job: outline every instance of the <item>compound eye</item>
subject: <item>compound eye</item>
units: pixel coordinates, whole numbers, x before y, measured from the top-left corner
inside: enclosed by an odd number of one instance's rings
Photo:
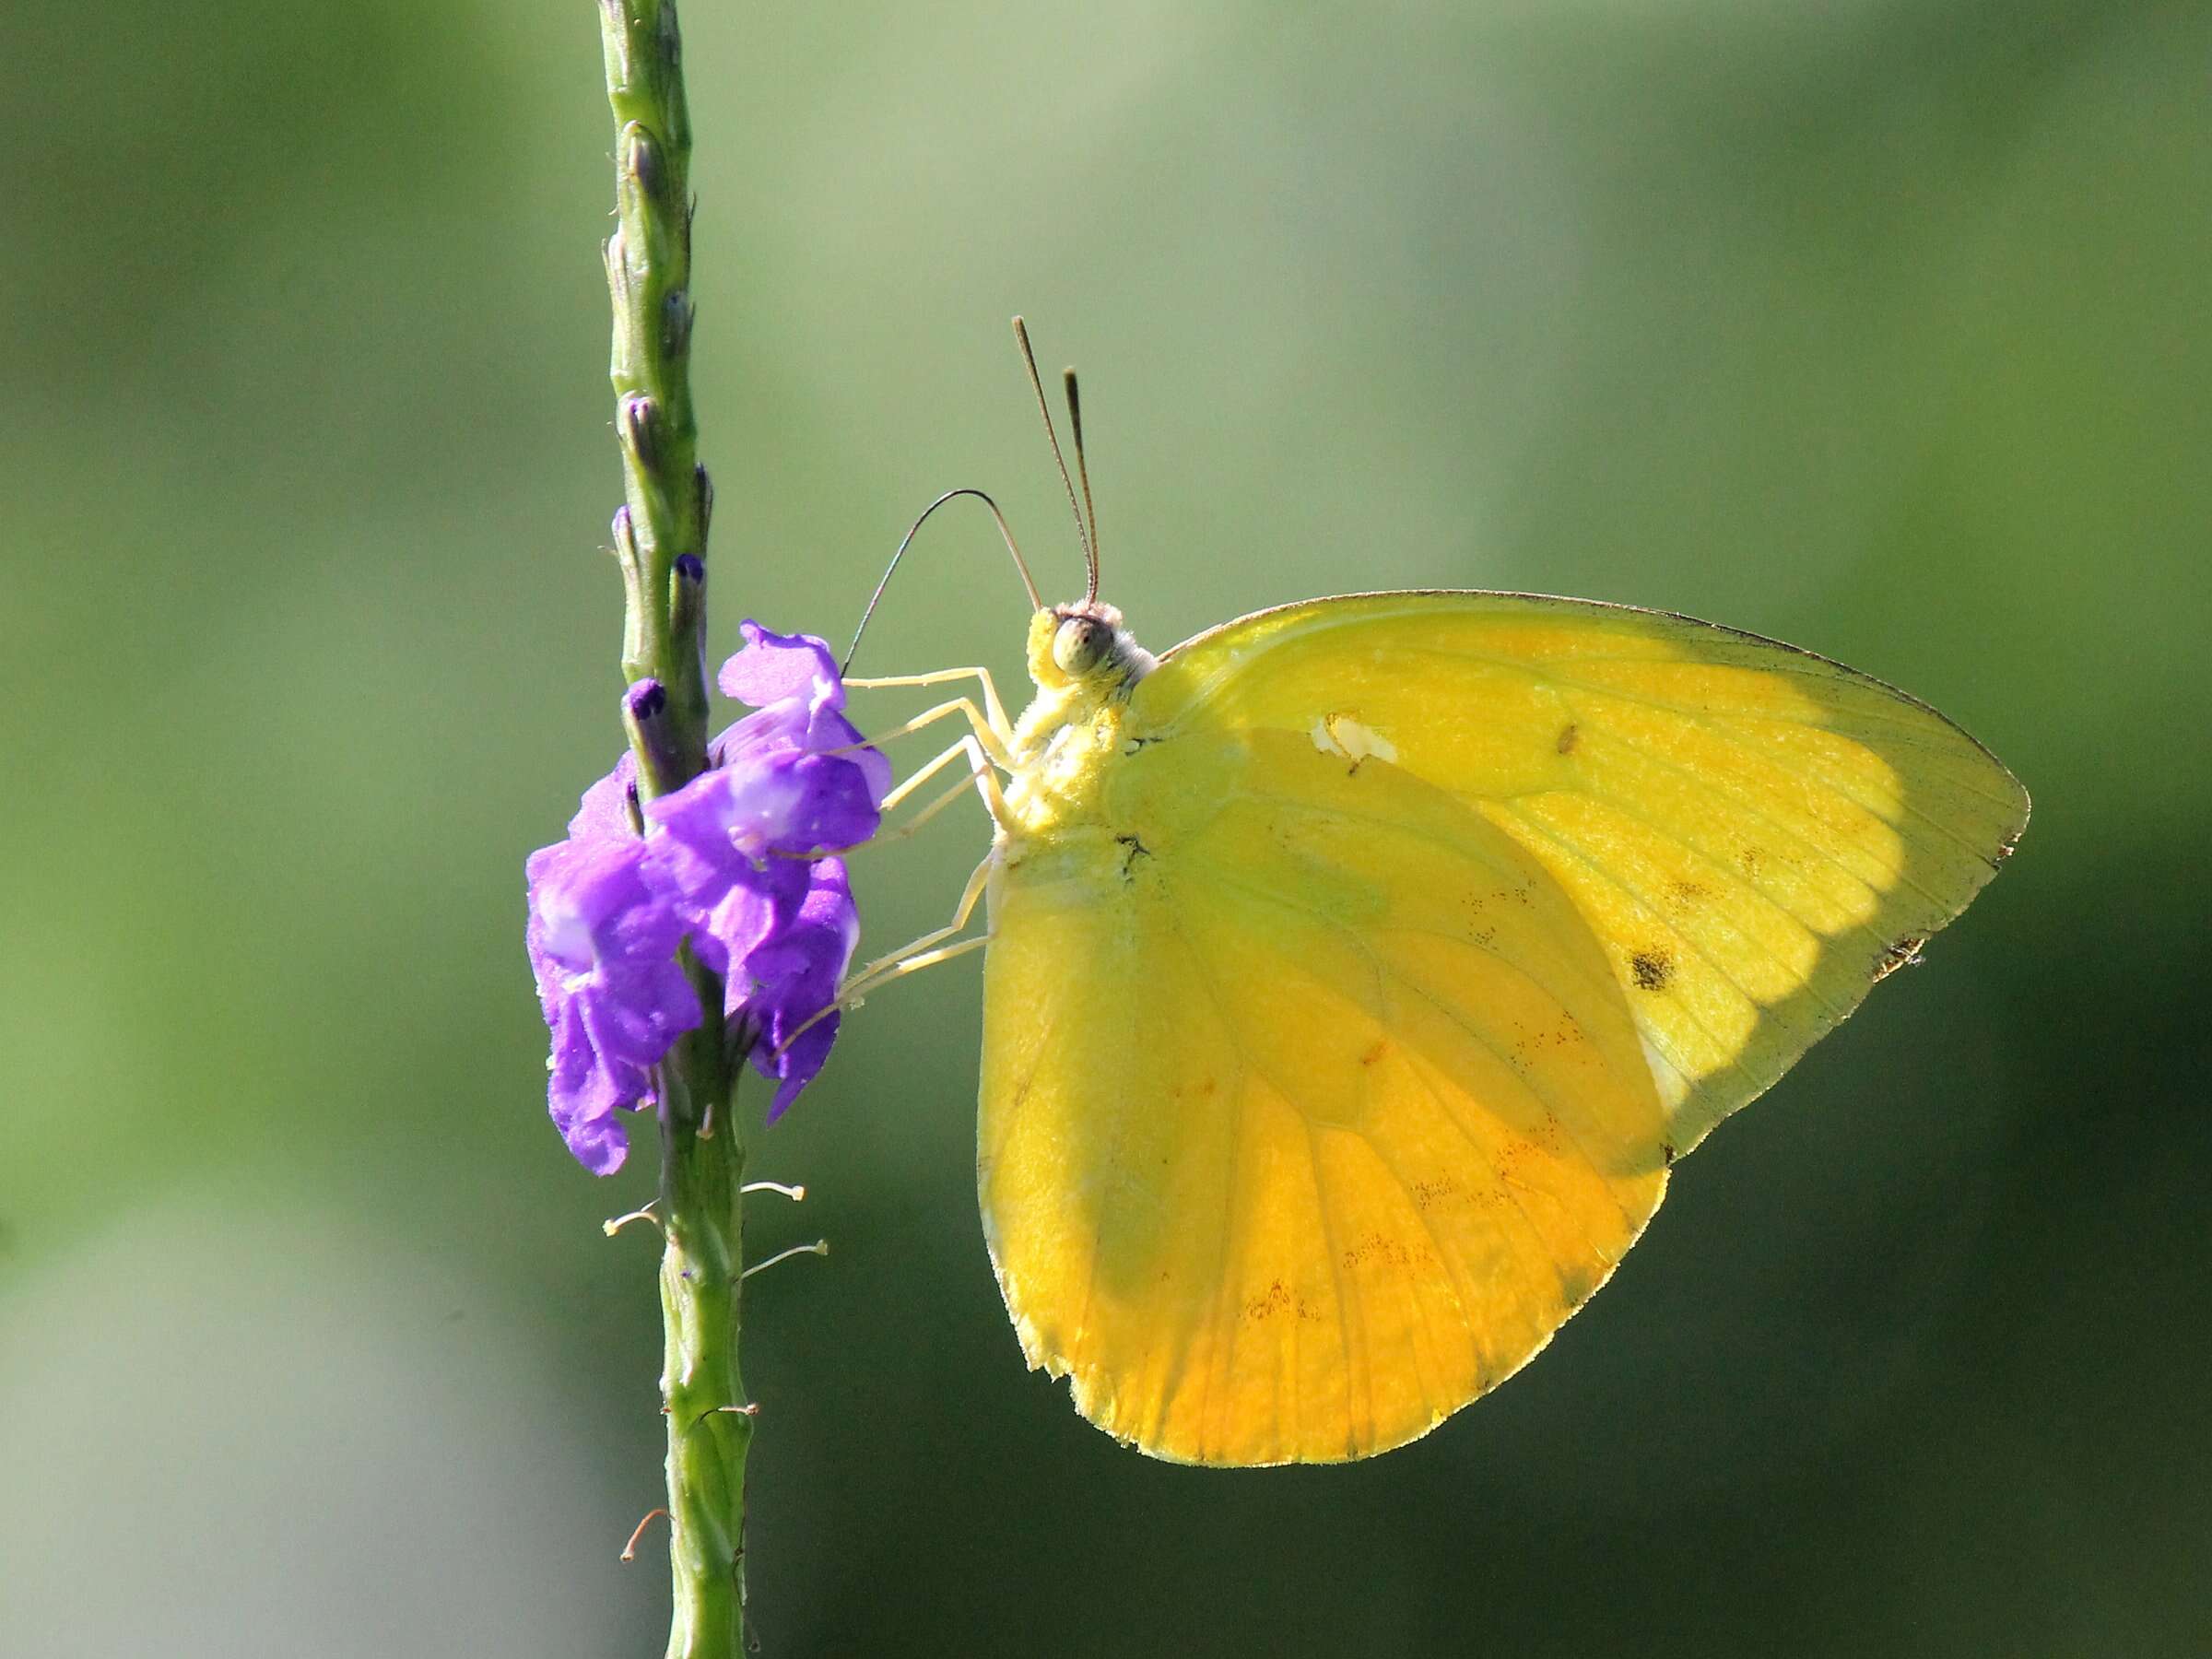
[[[1096,619],[1083,617],[1070,617],[1063,619],[1055,631],[1053,646],[1053,657],[1056,665],[1071,676],[1082,676],[1097,666],[1106,654],[1112,637],[1111,629]]]

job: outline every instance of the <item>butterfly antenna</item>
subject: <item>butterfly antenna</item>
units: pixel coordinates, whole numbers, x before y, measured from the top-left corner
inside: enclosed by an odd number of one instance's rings
[[[936,510],[958,497],[972,497],[983,502],[992,515],[1024,584],[1033,612],[1044,608],[1039,591],[1001,511],[990,496],[980,489],[963,488],[950,490],[939,496],[924,510],[902,538],[867,603],[840,669],[841,677],[850,667],[867,625],[900,563],[921,527]]]
[[[1077,371],[1071,366],[1064,371],[1064,389],[1071,421],[1072,438],[1082,491],[1084,510],[1088,521],[1088,586],[1086,603],[1097,601],[1100,582],[1100,543],[1096,527],[1095,506],[1088,479],[1081,418]]]
[[[1096,552],[1073,481],[1060,447],[1024,320],[1017,315],[1013,320],[1013,328],[1045,424],[1048,438],[1076,522],[1089,579],[1091,594],[1095,597],[1098,577]]]

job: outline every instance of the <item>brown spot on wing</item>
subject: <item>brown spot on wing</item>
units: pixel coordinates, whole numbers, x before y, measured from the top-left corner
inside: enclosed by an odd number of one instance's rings
[[[1579,725],[1574,723],[1570,723],[1562,728],[1558,736],[1555,747],[1558,753],[1562,756],[1571,754],[1579,744]]]
[[[1675,976],[1676,967],[1671,954],[1663,948],[1652,947],[1635,953],[1631,959],[1630,967],[1635,984],[1641,989],[1656,992],[1664,990]]]
[[[1898,969],[1919,964],[1921,952],[1926,942],[1926,935],[1909,935],[1888,946],[1877,958],[1872,970],[1872,982],[1877,983]]]
[[[1387,1043],[1384,1040],[1379,1039],[1359,1057],[1361,1065],[1371,1067],[1379,1063],[1387,1053]]]
[[[1435,1261],[1434,1253],[1425,1246],[1413,1251],[1402,1241],[1377,1231],[1369,1234],[1342,1252],[1341,1260],[1346,1269],[1356,1269],[1376,1260],[1401,1268],[1431,1264]]]
[[[1293,1307],[1295,1299],[1280,1279],[1273,1282],[1266,1292],[1247,1301],[1244,1308],[1245,1316],[1253,1321],[1261,1321],[1274,1313]]]
[[[1431,1180],[1414,1182],[1411,1191],[1417,1208],[1426,1210],[1459,1191],[1458,1184],[1453,1177],[1447,1175]]]

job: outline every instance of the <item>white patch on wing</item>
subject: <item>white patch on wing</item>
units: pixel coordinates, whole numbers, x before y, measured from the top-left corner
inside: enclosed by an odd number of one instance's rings
[[[1394,743],[1347,713],[1334,713],[1315,720],[1310,735],[1318,750],[1352,760],[1355,764],[1371,757],[1393,763],[1399,758]]]

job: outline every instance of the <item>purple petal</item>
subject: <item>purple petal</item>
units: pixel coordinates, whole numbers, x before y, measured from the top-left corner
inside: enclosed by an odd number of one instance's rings
[[[800,855],[851,847],[872,835],[881,820],[869,771],[850,758],[812,755],[797,749],[728,751],[724,763],[647,806],[646,815],[658,830],[651,841],[671,881],[700,905],[711,905],[716,881],[734,879],[736,864],[760,862],[773,854]]]
[[[651,1103],[653,1097],[647,1073],[622,1063],[606,1063],[593,1053],[579,1020],[566,1014],[556,1027],[548,1088],[548,1112],[575,1157],[595,1174],[608,1174],[619,1168],[627,1153],[627,1140],[615,1112]]]
[[[766,1118],[773,1124],[824,1065],[841,1018],[836,1013],[806,1024],[833,1003],[858,938],[858,921],[843,861],[828,857],[810,865],[807,894],[788,924],[746,957],[742,967],[749,982],[741,1016],[758,1035],[751,1050],[754,1068],[780,1084]]]
[[[620,1123],[610,1115],[574,1119],[563,1125],[557,1112],[556,1122],[571,1152],[583,1167],[595,1175],[606,1176],[617,1172],[624,1164],[628,1149],[627,1135]]]
[[[888,758],[866,743],[862,734],[836,709],[823,708],[817,711],[809,722],[804,747],[811,753],[825,759],[836,759],[859,768],[871,806],[878,806],[891,786],[892,770]]]
[[[747,645],[724,663],[717,678],[724,694],[759,709],[792,699],[841,708],[844,691],[836,659],[824,641],[805,634],[779,635],[748,618],[739,625]]]
[[[609,775],[594,783],[582,795],[578,811],[568,825],[568,834],[573,841],[597,837],[635,838],[627,809],[627,795],[635,783],[636,770],[633,755],[625,749]]]
[[[778,859],[758,866],[743,865],[720,900],[698,916],[693,948],[725,981],[725,1014],[734,1014],[746,984],[743,965],[749,956],[791,923],[805,897],[808,865],[801,861]]]

